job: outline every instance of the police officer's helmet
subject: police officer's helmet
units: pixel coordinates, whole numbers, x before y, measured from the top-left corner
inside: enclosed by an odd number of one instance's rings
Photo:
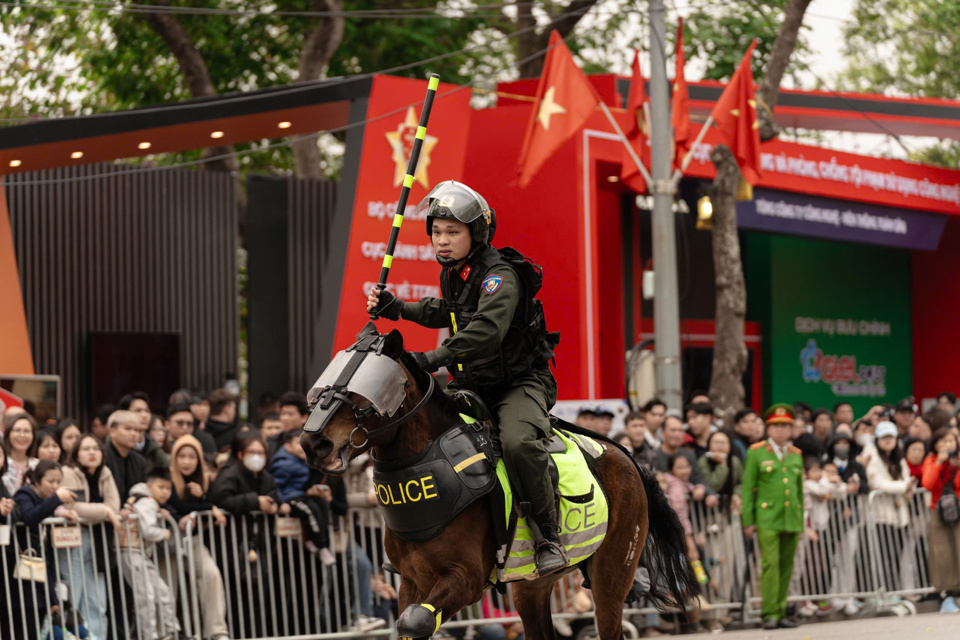
[[[426,214],[426,231],[428,236],[432,236],[432,225],[435,218],[456,220],[469,225],[473,242],[484,244],[492,242],[496,227],[495,213],[481,195],[465,184],[450,180],[438,183],[418,205],[415,211],[417,218]]]

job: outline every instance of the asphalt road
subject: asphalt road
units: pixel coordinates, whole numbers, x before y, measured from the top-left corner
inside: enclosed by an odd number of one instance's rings
[[[899,640],[955,640],[960,637],[960,614],[947,615],[936,613],[929,613],[899,618],[895,617],[882,617],[821,623],[804,625],[795,629],[780,629],[772,631],[757,629],[738,631],[726,631],[720,635],[702,634],[683,636],[692,640],[854,640],[862,638],[872,640],[894,639]]]

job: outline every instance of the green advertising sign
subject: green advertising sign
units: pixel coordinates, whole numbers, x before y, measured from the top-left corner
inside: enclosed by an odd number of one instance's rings
[[[864,245],[827,242],[784,236],[769,236],[769,260],[770,312],[766,338],[769,350],[771,400],[789,402],[804,401],[815,407],[831,407],[838,401],[849,401],[858,414],[881,402],[894,402],[912,393],[910,255],[907,251]]]

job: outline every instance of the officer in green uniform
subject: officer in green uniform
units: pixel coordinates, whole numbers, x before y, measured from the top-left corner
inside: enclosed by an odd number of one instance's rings
[[[509,478],[520,502],[530,503],[530,513],[525,514],[536,542],[535,560],[539,575],[545,576],[564,568],[569,563],[559,539],[558,520],[544,440],[552,435],[548,412],[557,400],[557,386],[549,367],[558,335],[547,333],[542,308],[535,296],[541,274],[516,251],[508,248],[497,250],[490,245],[496,225],[494,212],[480,194],[464,184],[448,180],[437,185],[417,207],[415,218],[426,214],[426,227],[441,265],[441,298],[423,298],[416,302],[405,302],[386,291],[375,290],[368,296],[367,311],[390,320],[406,319],[430,328],[449,328],[452,334],[436,350],[412,354],[424,371],[435,372],[441,366],[447,367],[453,377],[449,390],[468,389],[478,394],[499,418],[501,448]]]
[[[756,532],[760,548],[762,609],[763,629],[796,627],[797,623],[785,617],[788,589],[793,569],[795,551],[804,523],[804,502],[802,486],[802,456],[799,449],[790,444],[790,435],[794,419],[793,408],[787,404],[775,404],[766,413],[767,439],[752,445],[747,453],[742,488],[742,520],[744,532],[748,539]]]

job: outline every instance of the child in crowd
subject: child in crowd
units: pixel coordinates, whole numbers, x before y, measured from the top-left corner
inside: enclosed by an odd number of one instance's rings
[[[138,548],[133,548],[137,543],[131,542],[127,547],[121,549],[121,567],[124,577],[133,590],[141,636],[146,640],[156,640],[177,637],[180,631],[180,625],[176,615],[176,606],[169,588],[161,577],[154,556],[154,545],[170,540],[171,530],[162,527],[160,513],[161,505],[166,504],[171,497],[172,483],[169,468],[155,468],[148,473],[146,483],[139,483],[131,487],[128,505],[136,516],[136,529],[140,544],[144,546],[143,552]],[[134,535],[127,531],[127,539],[131,540]]]
[[[688,560],[693,567],[699,581],[705,584],[705,577],[700,559],[700,554],[694,537],[692,524],[690,519],[689,504],[690,499],[697,500],[702,500],[706,490],[704,485],[694,485],[689,482],[692,471],[692,466],[687,458],[680,454],[675,454],[668,459],[668,472],[664,474],[664,478],[661,484],[667,486],[665,492],[671,506],[676,513],[683,528],[686,543]],[[688,616],[690,623],[689,632],[695,633],[705,630],[700,624],[700,610],[698,606],[688,610]]]
[[[329,502],[320,496],[321,486],[316,480],[306,462],[306,455],[300,443],[302,428],[281,433],[282,446],[278,449],[271,462],[269,470],[275,481],[280,499],[283,504],[280,511],[284,515],[291,514],[302,521],[307,540],[305,546],[313,553],[317,554],[325,565],[333,565],[335,559],[329,548]]]
[[[805,590],[814,593],[827,593],[829,588],[829,580],[825,573],[826,567],[830,566],[830,555],[832,547],[837,543],[838,532],[835,526],[831,526],[831,519],[835,510],[830,501],[844,498],[847,494],[847,485],[843,482],[836,464],[832,462],[821,463],[816,457],[808,456],[804,463],[804,496],[808,522],[806,535],[810,543],[807,547],[807,565]],[[805,601],[798,610],[799,616],[810,617],[817,614],[825,615],[833,610],[829,602],[823,601],[815,604],[811,601]]]
[[[70,508],[76,498],[73,492],[60,485],[62,478],[60,466],[57,462],[46,460],[37,463],[33,469],[27,472],[25,482],[15,494],[14,501],[19,511],[20,519],[27,527],[19,529],[19,547],[22,552],[30,553],[38,558],[43,556],[40,535],[40,524],[44,519],[54,516],[62,517],[72,524],[77,522],[77,513]],[[47,562],[45,582],[25,580],[20,581],[21,588],[9,589],[7,595],[22,601],[21,605],[10,610],[20,610],[13,617],[14,638],[39,638],[39,631],[36,627],[37,617],[28,613],[28,607],[38,609],[42,613],[48,610],[52,614],[60,612],[55,590],[56,578],[53,562]],[[8,627],[5,621],[0,627],[0,634],[5,633]]]

